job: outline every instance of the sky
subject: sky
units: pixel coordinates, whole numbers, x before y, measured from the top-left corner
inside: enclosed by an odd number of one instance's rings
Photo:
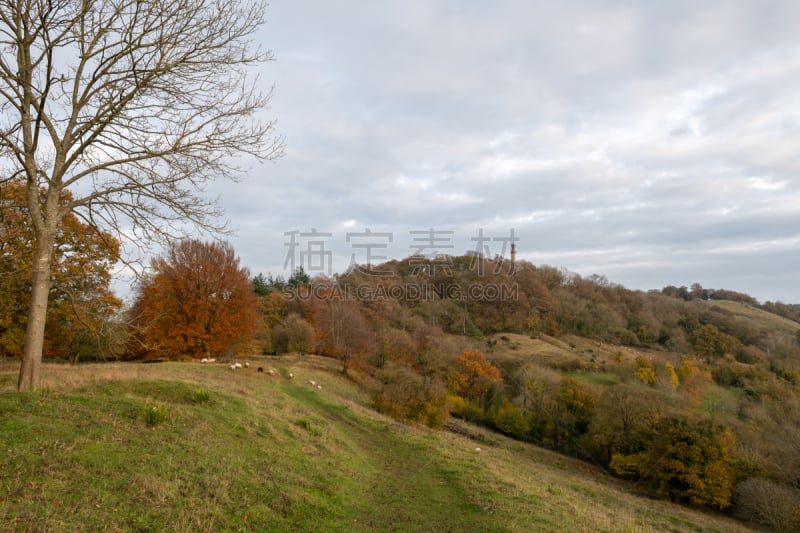
[[[759,299],[800,304],[800,28],[800,3],[795,0],[619,1],[430,0],[374,1],[272,0],[257,42],[276,56],[260,68],[258,84],[275,92],[262,118],[272,120],[287,144],[284,158],[251,165],[240,183],[215,182],[208,194],[218,194],[235,233],[229,239],[250,273],[287,277],[299,265],[311,274],[342,272],[351,263],[376,263],[413,254],[478,252],[508,257],[511,238],[516,242],[518,258],[588,276],[596,273],[634,290],[694,284],[745,292]]]

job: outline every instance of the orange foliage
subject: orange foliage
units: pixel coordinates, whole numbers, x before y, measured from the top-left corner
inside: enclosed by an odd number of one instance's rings
[[[679,368],[677,372],[680,377],[681,384],[680,388],[691,402],[697,405],[702,401],[706,389],[714,382],[710,370],[706,367],[699,367],[695,361],[688,357],[683,357]]]
[[[133,314],[141,330],[140,335],[147,351],[139,354],[147,358],[166,357],[170,358],[216,356],[229,354],[236,343],[249,339],[254,333],[259,303],[253,292],[248,269],[239,267],[239,262],[230,243],[205,243],[195,240],[187,240],[174,245],[165,256],[152,261],[153,274],[140,287]]]
[[[465,398],[478,400],[483,398],[494,385],[502,381],[500,370],[491,363],[483,353],[465,349],[455,360],[457,372],[450,376],[449,385],[452,391]]]
[[[78,359],[87,356],[98,358],[109,354],[99,353],[106,345],[99,341],[105,324],[121,306],[121,301],[112,294],[109,288],[111,279],[110,270],[119,257],[119,241],[109,234],[92,228],[70,213],[64,216],[60,230],[56,236],[51,268],[52,282],[48,303],[44,350],[45,357]],[[34,237],[25,200],[25,184],[18,180],[12,180],[0,185],[0,355],[20,356],[23,346],[31,288]],[[70,192],[64,191],[61,199],[65,202],[71,200]]]

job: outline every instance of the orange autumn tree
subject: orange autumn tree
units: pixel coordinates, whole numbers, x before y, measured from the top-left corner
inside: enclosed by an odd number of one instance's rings
[[[150,359],[159,358],[178,359],[182,358],[215,357],[231,353],[237,345],[251,339],[255,331],[259,303],[253,291],[249,271],[239,265],[239,260],[230,244],[223,242],[206,243],[196,240],[184,240],[173,245],[164,256],[154,259],[151,264],[152,274],[141,283],[132,311],[133,320],[138,329],[139,344],[134,355]]]
[[[66,214],[55,240],[51,269],[52,282],[47,307],[48,320],[46,326],[43,352],[46,357],[68,359],[73,362],[83,359],[102,359],[115,356],[124,339],[121,323],[114,320],[123,303],[110,290],[111,275],[110,271],[119,256],[119,241],[106,232],[98,231],[72,214]],[[34,245],[33,229],[28,221],[28,209],[25,203],[25,185],[19,178],[0,183],[0,356],[20,357],[22,353],[28,316],[27,311],[31,296],[32,252]],[[63,195],[66,202],[72,198],[66,190]]]
[[[493,387],[502,381],[500,370],[487,359],[483,353],[470,350],[465,350],[455,358],[455,371],[450,376],[448,382],[450,389],[462,398],[480,403],[484,400]]]

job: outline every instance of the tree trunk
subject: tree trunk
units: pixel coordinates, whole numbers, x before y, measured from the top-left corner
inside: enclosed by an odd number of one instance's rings
[[[49,239],[39,239],[36,243],[35,256],[32,279],[31,303],[29,309],[25,343],[18,382],[18,391],[36,390],[39,385],[46,315],[50,286],[51,263],[52,247]]]

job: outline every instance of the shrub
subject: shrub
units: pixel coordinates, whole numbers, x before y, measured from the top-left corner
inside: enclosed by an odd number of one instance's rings
[[[166,407],[161,404],[149,402],[143,406],[141,410],[141,414],[145,421],[150,426],[154,426],[163,422],[167,419],[168,413]]]
[[[493,420],[494,425],[501,431],[515,438],[524,439],[528,437],[531,430],[531,422],[519,408],[511,403],[505,402],[498,411]]]
[[[448,397],[448,401],[450,406],[450,412],[454,415],[458,416],[462,416],[467,409],[467,402],[461,397],[451,393]]]
[[[733,337],[719,331],[717,327],[711,324],[707,324],[698,328],[691,332],[689,340],[696,353],[702,356],[709,357],[720,357],[733,351],[740,343]]]
[[[443,383],[438,378],[423,377],[404,367],[400,366],[386,369],[379,374],[380,384],[373,392],[373,402],[379,411],[399,419],[411,422],[419,422],[432,427],[440,427],[446,422],[449,412],[448,395]]]
[[[205,390],[201,389],[197,390],[193,393],[192,401],[199,404],[203,403],[207,403],[210,399],[210,393]]]
[[[314,342],[314,330],[312,326],[299,315],[295,313],[291,313],[283,320],[272,329],[272,339],[274,350],[278,353],[294,352],[303,353],[312,351]]]
[[[723,509],[729,507],[734,477],[732,451],[735,447],[734,436],[724,427],[713,423],[711,419],[690,419],[679,416],[665,416],[658,422],[658,431],[652,437],[647,450],[628,455],[613,453],[609,467],[615,472],[625,477],[645,480],[655,487],[658,494],[674,501]]]
[[[641,382],[650,385],[654,385],[656,381],[656,373],[652,361],[651,361],[640,356],[636,358],[636,376]]]
[[[734,514],[741,519],[759,524],[772,531],[779,532],[800,532],[800,491],[790,487],[782,485],[767,479],[757,478],[750,478],[738,483],[734,491]]]
[[[627,329],[621,329],[616,332],[617,341],[621,344],[627,346],[640,346],[641,344],[640,340],[635,333]]]
[[[305,418],[301,418],[296,421],[296,425],[304,429],[312,435],[317,436],[321,435],[321,431],[315,426],[313,424],[309,419]]]

